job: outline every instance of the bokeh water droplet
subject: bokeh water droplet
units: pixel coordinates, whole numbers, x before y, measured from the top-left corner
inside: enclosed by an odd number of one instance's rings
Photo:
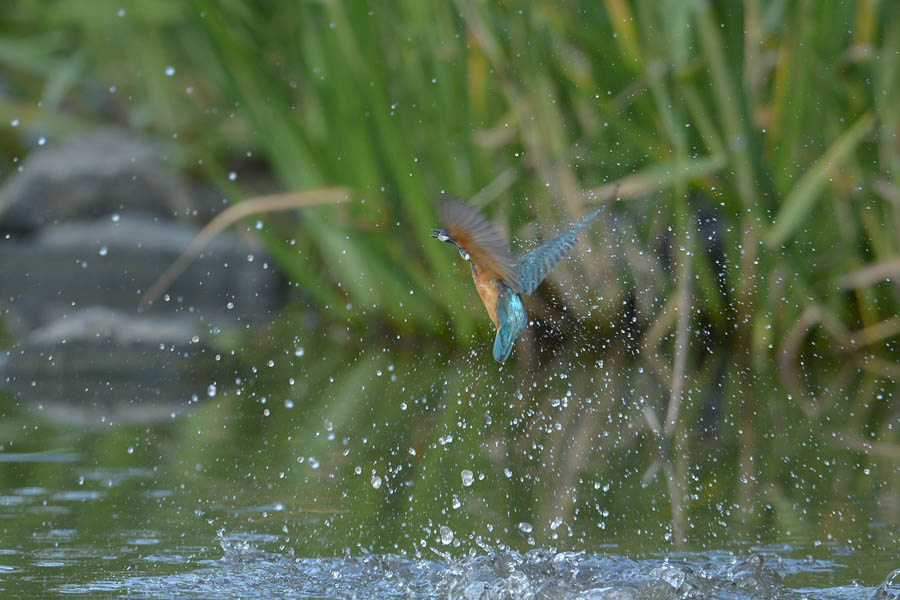
[[[461,473],[461,477],[463,486],[467,487],[471,486],[474,481],[474,475],[472,471],[467,469],[463,469]]]
[[[452,543],[454,536],[453,532],[447,525],[442,525],[440,528],[440,535],[441,541],[443,545],[448,545]]]

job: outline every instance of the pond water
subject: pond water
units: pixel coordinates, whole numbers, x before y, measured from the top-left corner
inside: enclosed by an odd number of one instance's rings
[[[431,352],[425,340],[394,339],[388,346],[373,345],[344,329],[305,330],[286,317],[253,340],[218,340],[218,369],[203,371],[179,394],[170,389],[128,419],[129,396],[109,419],[91,401],[104,391],[104,404],[120,385],[50,369],[39,376],[67,382],[58,392],[21,373],[7,377],[0,401],[0,595],[12,597],[381,598],[900,598],[900,511],[897,462],[888,451],[853,438],[853,411],[869,386],[863,373],[843,400],[812,416],[767,375],[744,376],[726,351],[709,352],[689,367],[676,427],[669,440],[653,432],[670,397],[662,376],[626,345],[594,350],[549,350],[538,360],[519,345],[517,359],[500,368],[485,351]],[[235,347],[255,357],[252,363],[227,359]]]

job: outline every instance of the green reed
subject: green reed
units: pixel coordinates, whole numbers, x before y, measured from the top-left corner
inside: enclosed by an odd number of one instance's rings
[[[690,311],[690,330],[703,330],[710,345],[728,344],[754,368],[775,370],[799,401],[814,406],[817,396],[858,384],[864,388],[900,373],[893,339],[899,294],[889,280],[896,276],[900,217],[898,119],[900,12],[890,3],[868,0],[834,3],[747,0],[743,3],[630,1],[517,3],[337,2],[151,1],[74,3],[22,0],[3,18],[0,56],[11,90],[0,101],[0,118],[21,117],[21,129],[0,139],[9,152],[23,152],[22,131],[73,132],[108,121],[112,105],[118,120],[170,141],[169,161],[216,184],[234,201],[257,194],[259,177],[285,191],[344,185],[356,191],[341,205],[300,209],[291,218],[265,218],[264,240],[307,302],[355,328],[375,321],[394,334],[449,334],[462,345],[487,338],[487,326],[464,268],[446,248],[427,239],[436,222],[432,200],[442,191],[479,200],[520,249],[584,213],[618,182],[619,199],[578,249],[583,258],[566,261],[531,307],[537,318],[552,320],[562,304],[609,336],[625,305],[633,308],[644,353],[670,378],[679,350],[675,341],[679,311]],[[803,374],[819,358],[824,365],[852,362],[866,371],[860,382]],[[866,413],[879,423],[885,407]]]

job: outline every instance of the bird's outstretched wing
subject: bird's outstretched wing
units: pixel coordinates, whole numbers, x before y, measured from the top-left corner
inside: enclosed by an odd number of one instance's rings
[[[493,272],[512,290],[518,294],[521,290],[521,286],[517,261],[509,251],[507,243],[485,217],[474,208],[455,198],[445,196],[440,199],[438,207],[439,216],[447,228],[447,232],[454,242],[468,254],[471,261],[477,269]]]
[[[519,269],[522,292],[531,295],[552,270],[568,253],[578,241],[577,235],[600,215],[605,207],[601,207],[576,223],[567,231],[526,254],[520,258]]]

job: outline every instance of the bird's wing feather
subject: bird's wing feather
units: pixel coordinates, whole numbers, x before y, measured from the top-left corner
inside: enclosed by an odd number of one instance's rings
[[[523,293],[532,294],[551,271],[568,253],[577,242],[577,234],[586,227],[599,216],[603,209],[603,206],[574,224],[569,230],[521,257],[519,264],[520,279]]]
[[[577,237],[570,232],[566,232],[526,254],[520,260],[520,275],[523,293],[532,294],[555,266],[561,261],[577,242]]]
[[[483,215],[474,208],[457,199],[443,196],[439,204],[439,215],[447,228],[447,232],[456,244],[469,254],[470,259],[477,269],[495,273],[509,288],[518,293],[522,289],[519,277],[518,263],[509,251],[507,244],[503,238]]]

